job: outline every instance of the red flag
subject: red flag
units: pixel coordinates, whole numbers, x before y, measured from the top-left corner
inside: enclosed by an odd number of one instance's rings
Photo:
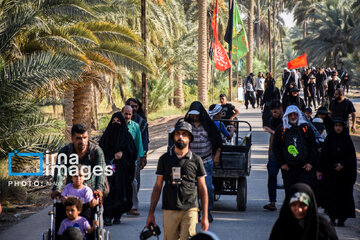
[[[218,0],[216,0],[215,9],[214,7],[214,12],[211,25],[212,25],[213,32],[214,36],[214,44],[213,42],[214,52],[213,58],[214,60],[216,69],[217,69],[221,71],[225,71],[226,69],[230,68],[231,64],[227,54],[225,50],[218,39]]]
[[[211,25],[212,27],[215,40],[215,44],[217,40],[218,42],[218,0],[216,0],[216,2],[215,6],[212,20]]]
[[[294,59],[287,63],[288,69],[294,69],[302,67],[306,67],[308,65],[307,62],[307,55],[305,54],[302,55]]]
[[[219,41],[217,41],[215,42],[214,55],[214,60],[216,69],[221,70],[219,71],[224,71],[229,68],[230,68],[231,64],[227,54],[224,48]]]

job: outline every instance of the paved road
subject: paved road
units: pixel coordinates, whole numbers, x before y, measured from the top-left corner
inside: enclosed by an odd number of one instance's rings
[[[263,132],[261,125],[260,111],[251,109],[247,110],[241,108],[240,118],[249,121],[253,127],[252,166],[251,174],[248,178],[248,197],[247,208],[245,212],[240,212],[236,211],[236,207],[235,196],[221,196],[220,200],[215,203],[213,214],[214,218],[214,222],[210,225],[210,230],[216,233],[221,239],[228,240],[236,239],[255,240],[261,240],[268,239],[271,229],[278,215],[279,211],[273,212],[264,211],[262,206],[268,202],[267,192],[267,174],[266,170],[267,154],[268,134]],[[111,231],[112,239],[117,239],[132,240],[139,239],[139,234],[145,224],[148,208],[149,210],[151,192],[155,179],[155,172],[157,161],[160,155],[166,151],[166,147],[161,147],[149,155],[149,161],[148,165],[141,173],[142,182],[139,196],[141,204],[139,210],[141,215],[137,217],[128,216],[124,216],[120,225],[111,226],[107,228]],[[13,239],[39,239],[41,235],[41,231],[46,228],[48,221],[47,213],[49,209],[45,209],[40,212],[26,219],[20,223],[5,231],[0,234],[0,239],[12,240]],[[336,228],[340,239],[360,239],[360,233],[355,231],[355,227],[360,225],[359,218],[349,220],[346,228]],[[157,222],[162,227],[161,200],[155,214]],[[284,194],[283,190],[278,190],[278,208],[280,209]],[[168,129],[163,129],[165,135]]]

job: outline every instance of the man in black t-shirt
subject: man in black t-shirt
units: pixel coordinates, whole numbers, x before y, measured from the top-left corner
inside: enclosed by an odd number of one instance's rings
[[[307,69],[303,75],[302,74],[301,81],[304,92],[304,97],[305,105],[307,105],[308,101],[308,94],[307,90],[309,78],[310,77],[311,69]]]
[[[227,102],[227,98],[225,94],[220,94],[220,101],[222,108],[222,119],[228,119],[233,120],[240,112],[235,106],[230,103]],[[230,124],[230,122],[224,122],[224,123],[226,126]]]
[[[278,173],[280,169],[280,167],[276,161],[275,156],[272,150],[272,145],[274,134],[276,129],[282,125],[282,118],[284,114],[281,102],[279,100],[275,100],[270,103],[270,110],[272,114],[271,121],[271,128],[265,126],[264,129],[266,132],[270,133],[269,147],[267,168],[268,172],[268,185],[269,204],[265,205],[264,208],[271,211],[277,210],[275,203],[276,203],[277,178]]]
[[[317,100],[319,105],[321,104],[322,106],[325,102],[325,98],[324,100],[325,94],[325,85],[327,77],[323,69],[321,67],[316,75],[316,82],[317,96]]]
[[[337,78],[336,73],[332,73],[331,80],[330,79],[327,83],[327,95],[330,103],[334,98],[334,96],[336,89],[340,88],[340,82],[336,80],[338,79]]]
[[[346,122],[348,127],[350,127],[349,122],[349,114],[351,115],[352,121],[351,131],[355,133],[356,131],[355,127],[356,119],[356,111],[354,107],[352,102],[349,100],[344,98],[344,89],[340,88],[336,90],[334,95],[335,99],[331,102],[329,110],[331,115],[331,118],[334,119],[340,117]]]
[[[189,145],[193,138],[191,125],[183,120],[179,120],[175,125],[175,129],[171,135],[175,143],[174,147],[160,157],[156,172],[157,176],[151,198],[151,203],[146,224],[147,228],[151,222],[156,225],[154,213],[162,190],[163,182],[165,183],[163,191],[162,207],[163,209],[163,217],[164,239],[188,239],[196,234],[196,226],[198,219],[198,207],[197,196],[199,191],[203,216],[201,220],[201,229],[206,232],[209,226],[208,213],[208,197],[205,179],[206,172],[201,158],[197,155],[191,152]]]

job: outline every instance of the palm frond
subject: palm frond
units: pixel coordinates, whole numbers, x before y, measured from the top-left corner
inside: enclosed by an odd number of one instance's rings
[[[55,15],[64,17],[68,16],[74,19],[96,19],[96,16],[92,13],[90,8],[88,4],[81,0],[43,0],[41,7],[44,14],[48,16]]]
[[[81,23],[81,25],[93,32],[101,41],[114,41],[125,42],[130,44],[134,44],[138,45],[140,43],[140,39],[138,37],[132,30],[127,27],[112,23],[108,22],[87,22],[85,23]]]
[[[71,54],[83,54],[83,52],[79,46],[73,42],[64,38],[57,36],[45,36],[47,37],[42,37],[36,40],[40,42],[40,44],[41,44],[45,46],[49,49],[53,50],[55,52],[61,49],[67,49],[66,53],[67,52]]]
[[[152,67],[146,60],[140,51],[134,48],[127,44],[121,43],[107,42],[101,43],[99,50],[97,51],[110,59],[118,65],[121,65],[127,68],[132,70],[139,71],[152,72]]]
[[[47,82],[52,81],[61,82],[68,79],[78,79],[80,74],[82,73],[85,65],[84,63],[70,56],[59,54],[53,54],[49,52],[42,52],[38,53],[34,53],[20,60],[12,62],[6,65],[0,73],[0,100],[10,95],[27,94],[31,93],[34,89],[43,87]]]
[[[18,115],[17,118],[1,118],[0,129],[0,159],[6,158],[8,152],[12,152],[15,150],[22,152],[45,152],[47,149],[51,152],[57,151],[63,144],[64,140],[63,135],[59,133],[59,128],[55,121],[51,119],[46,119],[39,111],[35,114]]]

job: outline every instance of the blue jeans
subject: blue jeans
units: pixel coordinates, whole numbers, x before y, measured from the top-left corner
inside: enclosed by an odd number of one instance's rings
[[[272,202],[276,202],[277,188],[277,177],[280,167],[276,161],[273,151],[271,151],[269,155],[269,159],[267,164],[268,174],[268,189],[269,201]]]
[[[206,172],[207,175],[206,175],[205,179],[208,192],[208,196],[209,202],[208,208],[210,211],[213,207],[214,197],[214,187],[212,183],[213,167],[213,160],[210,161],[204,164],[204,165]]]

